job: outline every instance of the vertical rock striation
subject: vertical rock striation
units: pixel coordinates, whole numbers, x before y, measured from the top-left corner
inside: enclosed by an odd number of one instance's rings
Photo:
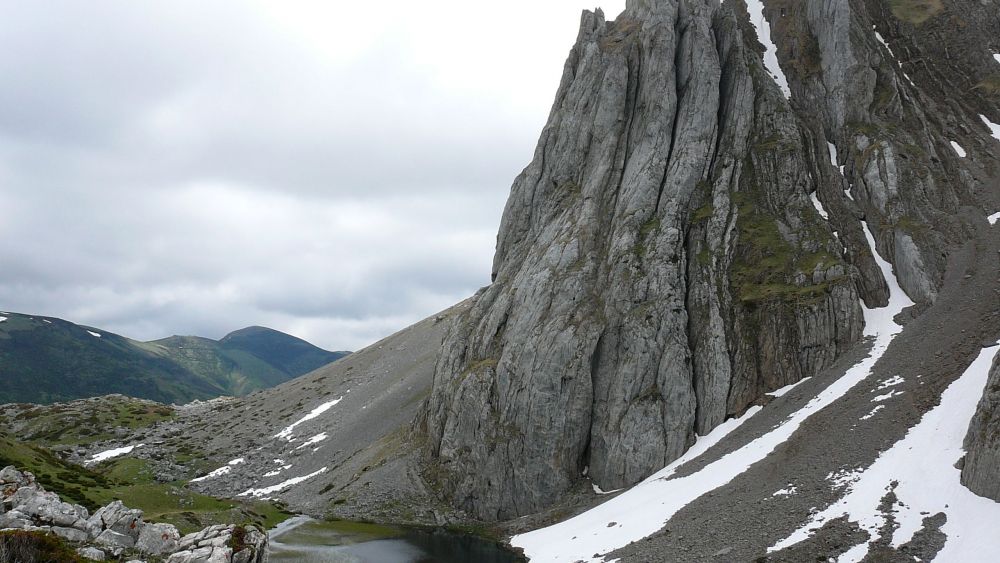
[[[765,393],[818,373],[862,338],[862,305],[885,305],[888,290],[866,242],[861,220],[867,221],[881,253],[895,265],[902,287],[917,302],[935,300],[949,243],[963,238],[955,210],[971,202],[975,181],[947,145],[947,135],[958,130],[985,140],[967,117],[982,103],[975,92],[950,97],[938,88],[920,89],[911,82],[936,69],[903,71],[920,53],[916,46],[899,61],[873,30],[902,24],[879,3],[842,0],[766,0],[765,6],[777,52],[792,94],[788,100],[762,62],[763,51],[743,0],[633,0],[615,22],[606,21],[601,11],[584,13],[552,110],[531,163],[514,182],[501,224],[491,286],[480,292],[448,332],[422,419],[436,478],[456,505],[483,519],[506,519],[540,511],[553,503],[585,473],[605,490],[632,485],[680,456],[700,436],[761,400]]]

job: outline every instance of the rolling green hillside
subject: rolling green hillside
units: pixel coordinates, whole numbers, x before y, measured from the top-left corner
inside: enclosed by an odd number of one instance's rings
[[[274,330],[255,327],[236,332],[219,341],[196,337],[173,337],[149,343],[136,341],[105,331],[53,318],[2,312],[0,323],[0,403],[18,402],[51,403],[110,394],[119,394],[168,403],[180,403],[226,395],[241,395],[280,384],[342,357],[346,353],[328,352],[299,339]]]
[[[224,337],[219,341],[224,350],[235,355],[246,353],[252,354],[274,367],[286,373],[307,373],[344,356],[346,352],[330,352],[321,349],[301,339],[269,328],[254,326],[235,331]]]
[[[219,341],[198,337],[187,337],[175,336],[145,344],[157,353],[164,354],[190,371],[200,374],[214,384],[229,390],[229,394],[242,395],[257,389],[272,387],[328,364],[346,355],[346,352],[328,352],[300,339],[275,330],[261,327],[251,327],[231,333]]]

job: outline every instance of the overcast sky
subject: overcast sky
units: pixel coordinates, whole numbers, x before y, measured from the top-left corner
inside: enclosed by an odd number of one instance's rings
[[[358,349],[457,302],[488,282],[499,218],[513,179],[530,160],[584,8],[593,8],[593,0],[510,0],[501,3],[448,0],[360,2],[332,1],[0,1],[0,78],[0,310],[54,316],[146,340],[184,333],[217,338],[234,329],[256,324],[287,331],[329,349]],[[602,2],[609,19],[624,9],[624,0]]]

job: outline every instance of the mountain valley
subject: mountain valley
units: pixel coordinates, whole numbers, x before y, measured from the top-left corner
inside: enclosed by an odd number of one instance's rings
[[[218,341],[185,336],[143,343],[55,319],[0,313],[0,369],[7,405],[0,406],[0,463],[35,474],[15,476],[23,489],[37,483],[90,511],[117,499],[188,535],[213,524],[271,530],[296,514],[339,525],[390,525],[483,538],[533,562],[991,562],[1000,559],[1000,222],[1000,8],[995,0],[632,0],[613,21],[599,9],[585,12],[533,159],[514,182],[500,226],[491,283],[466,300],[352,354],[330,353],[271,329],[245,328]],[[91,380],[69,386],[69,360],[86,360]]]

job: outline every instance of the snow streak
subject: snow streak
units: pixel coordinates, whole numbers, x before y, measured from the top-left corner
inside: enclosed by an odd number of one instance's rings
[[[765,46],[764,61],[765,67],[775,80],[787,100],[791,95],[787,79],[780,66],[777,54],[777,48],[771,37],[771,29],[768,21],[764,14],[764,6],[761,0],[746,0],[751,24],[756,28],[758,39]]]
[[[134,450],[144,446],[144,444],[137,444],[139,445],[128,446],[101,452],[91,457],[91,459],[87,460],[86,464],[92,464],[96,463],[131,453]]]
[[[296,427],[303,423],[318,417],[340,402],[344,398],[342,397],[332,401],[322,404],[314,409],[309,413],[274,436],[274,438],[284,438],[289,441],[292,441],[292,433]]]
[[[277,485],[258,489],[250,489],[237,496],[245,496],[264,497],[275,492],[279,492],[292,486],[306,481],[326,472],[327,468],[325,467],[315,472],[304,476],[289,479]]]

